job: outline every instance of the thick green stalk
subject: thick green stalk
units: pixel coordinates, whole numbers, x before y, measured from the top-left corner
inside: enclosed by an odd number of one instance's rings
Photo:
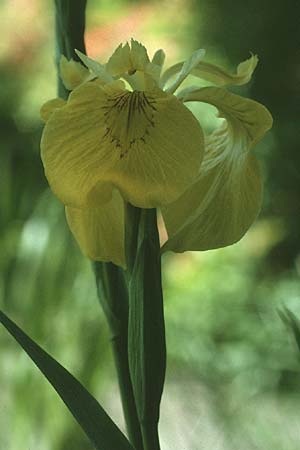
[[[68,59],[79,60],[74,50],[77,49],[84,53],[85,53],[84,33],[85,29],[85,13],[87,0],[55,0],[55,8],[56,14],[55,18],[56,32],[56,62],[58,70],[61,55],[63,55]],[[59,69],[58,72],[58,95],[62,98],[67,99],[69,92],[64,86],[59,75]]]
[[[157,423],[151,423],[147,422],[144,424],[142,424],[142,433],[144,448],[144,450],[160,450],[160,446]]]
[[[164,385],[166,364],[166,353],[165,334],[161,272],[160,246],[155,209],[140,210],[138,226],[138,234],[136,242],[136,253],[129,279],[129,309],[128,342],[129,364],[130,372],[138,415],[142,431],[144,450],[160,450],[158,434],[158,426],[160,407],[160,403]]]
[[[133,390],[129,370],[127,341],[128,343],[128,293],[123,271],[118,267],[110,263],[105,263],[95,262],[94,267],[97,285],[99,299],[107,318],[112,335],[112,345],[119,384],[124,414],[128,436],[130,441],[136,450],[143,450],[142,438],[133,394]]]

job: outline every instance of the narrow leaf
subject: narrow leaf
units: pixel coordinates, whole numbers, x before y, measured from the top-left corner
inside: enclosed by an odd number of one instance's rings
[[[52,385],[66,405],[76,420],[97,450],[134,450],[125,437],[115,424],[96,400],[81,384],[78,380],[53,358],[38,345],[0,310],[0,321],[7,330],[15,339],[25,351],[48,380]]]

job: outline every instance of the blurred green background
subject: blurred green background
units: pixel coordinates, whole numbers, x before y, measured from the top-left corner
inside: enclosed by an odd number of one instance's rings
[[[278,315],[278,309],[286,306],[300,317],[300,236],[299,232],[300,194],[300,126],[300,35],[299,31],[300,3],[295,0],[237,2],[233,0],[90,1],[88,2],[86,42],[89,55],[105,60],[119,43],[133,37],[144,43],[151,56],[158,47],[166,49],[168,65],[182,59],[199,47],[207,48],[206,60],[233,69],[252,52],[259,54],[260,62],[250,84],[232,90],[266,104],[274,116],[274,128],[256,149],[265,177],[265,196],[263,209],[259,219],[240,243],[225,249],[203,253],[167,254],[163,261],[168,354],[167,384],[162,404],[160,429],[163,450],[298,450],[300,443],[300,374],[299,355],[293,337]],[[45,0],[1,0],[0,5],[2,37],[0,41],[0,297],[1,308],[77,377],[95,395],[122,428],[123,423],[109,341],[109,332],[96,298],[95,285],[89,262],[81,255],[66,226],[63,207],[48,189],[39,155],[39,143],[42,127],[38,112],[42,103],[55,96],[54,37],[53,4]],[[56,394],[13,340],[0,329],[0,450],[89,450],[91,446]],[[194,113],[209,126],[212,114],[196,108]]]

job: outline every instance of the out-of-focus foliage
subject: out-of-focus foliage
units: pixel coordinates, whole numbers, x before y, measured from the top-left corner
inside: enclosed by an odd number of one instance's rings
[[[145,43],[151,54],[159,47],[166,49],[169,65],[200,46],[207,49],[207,60],[230,68],[248,57],[250,51],[259,54],[260,62],[250,85],[233,90],[265,104],[275,117],[273,130],[256,150],[265,174],[266,184],[265,204],[261,216],[244,240],[231,248],[205,253],[168,254],[164,259],[165,307],[169,356],[167,384],[162,407],[161,430],[164,450],[240,449],[295,450],[299,449],[300,371],[298,351],[292,335],[277,313],[278,309],[287,306],[296,316],[300,316],[299,243],[299,202],[300,194],[299,127],[300,45],[298,33],[299,3],[295,0],[285,2],[253,0],[250,4],[231,0],[124,1],[90,0],[87,15],[87,47],[91,56],[105,59],[120,42],[133,37]],[[97,301],[93,276],[89,262],[82,257],[66,226],[63,207],[48,190],[39,155],[39,142],[42,125],[39,118],[39,106],[55,95],[54,41],[52,4],[43,0],[2,1],[0,8],[2,35],[0,46],[0,171],[0,306],[35,339],[77,376],[102,402],[122,426],[122,420],[110,348],[108,329]],[[0,329],[0,449],[15,450],[26,448],[33,450],[86,450],[91,448],[62,403],[26,357],[4,331]],[[213,128],[215,109],[198,107],[193,111],[208,130]]]

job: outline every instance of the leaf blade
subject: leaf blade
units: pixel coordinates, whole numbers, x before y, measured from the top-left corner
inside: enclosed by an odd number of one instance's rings
[[[113,449],[124,450],[134,450],[126,438],[93,396],[82,386],[80,382],[61,365],[37,344],[0,310],[0,322],[25,351],[54,388],[85,433],[91,441],[97,450],[109,450]]]

